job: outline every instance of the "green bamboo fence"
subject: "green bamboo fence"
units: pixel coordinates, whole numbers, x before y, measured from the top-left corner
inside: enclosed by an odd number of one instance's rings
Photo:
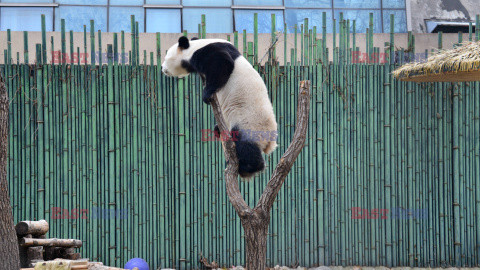
[[[386,53],[386,63],[355,63],[351,53],[358,50],[354,21],[337,20],[334,50],[327,50],[326,17],[324,12],[322,29],[310,28],[307,21],[292,30],[296,42],[293,48],[285,48],[285,60],[281,65],[274,60],[276,50],[271,50],[265,65],[258,65],[258,20],[256,15],[253,42],[233,32],[233,44],[243,43],[243,53],[257,68],[267,84],[279,126],[278,149],[269,157],[266,171],[250,182],[240,182],[240,188],[250,206],[258,199],[273,168],[288,145],[294,133],[297,90],[300,80],[312,80],[312,103],[307,143],[279,194],[273,209],[268,242],[267,265],[371,265],[426,267],[431,266],[478,266],[480,261],[480,83],[452,83],[416,84],[397,81],[389,73],[397,66],[415,55],[415,36],[409,33],[409,48],[396,51],[392,15],[390,41],[381,49],[373,46],[373,15],[367,30],[366,47],[370,55]],[[240,222],[227,199],[223,177],[225,162],[219,142],[202,141],[202,130],[214,128],[214,119],[210,108],[201,101],[202,82],[196,74],[183,79],[166,78],[154,61],[161,60],[160,33],[156,35],[156,53],[139,52],[138,24],[132,16],[131,41],[126,40],[124,32],[114,35],[114,44],[102,44],[100,30],[95,40],[94,22],[84,28],[83,44],[73,44],[71,31],[68,44],[65,23],[61,21],[61,48],[53,48],[53,37],[47,47],[45,19],[42,15],[42,44],[36,44],[36,52],[28,52],[28,32],[24,33],[24,59],[37,59],[33,65],[17,64],[19,55],[12,55],[11,32],[7,31],[8,44],[1,72],[5,76],[11,102],[8,174],[15,222],[27,219],[47,219],[50,224],[50,237],[83,239],[82,256],[114,266],[122,266],[129,258],[142,257],[153,267],[200,268],[199,258],[203,256],[224,266],[244,264],[245,249]],[[75,63],[54,65],[47,63],[47,49],[87,53],[88,45],[108,52],[107,62],[93,55],[88,64]],[[352,219],[352,208],[365,208],[372,217],[378,208],[390,211],[384,219]],[[423,218],[393,218],[391,210],[400,208],[426,211]],[[198,34],[183,34],[205,38],[207,26],[203,15]],[[480,39],[478,15],[475,34],[470,26],[470,39]],[[283,37],[275,32],[275,18],[272,14],[272,42]],[[116,216],[95,213],[97,209],[116,212]],[[131,42],[132,51],[125,52],[125,42]],[[438,44],[442,46],[441,32]]]

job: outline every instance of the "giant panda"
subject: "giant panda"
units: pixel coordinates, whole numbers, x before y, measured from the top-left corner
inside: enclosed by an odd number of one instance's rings
[[[259,74],[234,46],[230,42],[220,39],[194,39],[190,40],[182,35],[177,43],[170,47],[162,64],[162,71],[166,76],[184,77],[192,73],[198,73],[204,80],[203,101],[208,104],[212,101],[212,96],[216,94],[223,116],[230,131],[234,134],[233,139],[235,143],[237,157],[239,161],[239,175],[243,178],[249,178],[266,168],[262,153],[269,154],[276,149],[277,125],[271,102],[269,99],[266,86]]]

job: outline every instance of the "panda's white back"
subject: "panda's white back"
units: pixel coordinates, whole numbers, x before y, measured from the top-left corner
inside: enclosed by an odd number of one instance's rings
[[[231,130],[235,126],[242,130],[277,132],[277,125],[272,107],[265,84],[259,74],[247,60],[242,55],[235,60],[234,69],[226,85],[217,92],[217,97],[221,106],[223,115]],[[257,143],[264,152],[268,154],[272,152],[277,146],[276,141],[267,141],[259,140]]]

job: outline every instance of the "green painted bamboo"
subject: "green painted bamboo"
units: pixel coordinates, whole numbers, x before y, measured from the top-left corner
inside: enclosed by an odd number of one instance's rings
[[[96,62],[95,51],[95,34],[94,21],[92,20],[90,20],[90,42],[91,48],[90,52],[91,56],[91,61],[92,69]]]
[[[61,54],[60,60],[63,66],[64,65],[66,64],[66,41],[65,24],[65,19],[61,19],[61,50],[62,56]]]
[[[480,39],[480,14],[477,14],[476,17],[475,31],[476,37],[476,41],[479,41]]]
[[[24,31],[24,63],[29,64],[29,60],[28,43],[28,32],[26,31]]]
[[[247,57],[247,33],[245,29],[243,31],[243,37],[242,35],[243,43],[243,55],[246,59]]]
[[[202,39],[205,39],[206,37],[206,18],[205,14],[202,14],[201,19],[202,35]]]
[[[235,31],[234,34],[234,44],[235,48],[239,49],[238,48],[238,43],[239,45],[238,41],[239,43],[238,36],[238,31]]]
[[[118,57],[118,52],[119,54],[118,47],[118,34],[116,33],[114,33],[113,44],[113,57],[114,65],[118,65],[119,58]],[[153,61],[151,64],[154,65]]]
[[[41,16],[41,22],[42,40],[42,60],[38,63],[43,63],[47,64],[47,55],[46,36],[46,29],[45,16],[43,13]]]
[[[258,62],[258,45],[259,47],[258,40],[258,13],[254,13],[253,30],[254,28],[254,63],[257,64]]]
[[[272,45],[271,52],[271,60],[270,58],[271,63],[276,62],[276,18],[275,14],[271,14],[271,47]],[[259,52],[255,52],[256,54]]]
[[[272,61],[256,67],[265,81],[277,118],[279,148],[267,160],[267,170],[249,182],[238,182],[248,204],[253,204],[294,133],[298,82],[306,78],[312,81],[312,108],[306,145],[278,196],[273,209],[268,239],[267,259],[268,265],[374,265],[423,267],[454,266],[476,266],[480,257],[476,227],[480,220],[477,214],[480,172],[479,144],[480,110],[479,83],[445,83],[419,84],[400,82],[392,78],[390,72],[399,64],[394,62],[395,53],[401,61],[415,56],[415,35],[409,32],[406,50],[395,50],[394,17],[390,17],[390,38],[383,51],[389,57],[387,62],[352,63],[352,51],[357,50],[356,23],[340,18],[336,31],[333,62],[329,63],[326,30],[326,16],[323,12],[321,40],[316,38],[316,28],[310,29],[308,20],[302,25],[299,45],[296,26],[293,37],[288,37],[285,25],[283,67]],[[228,202],[222,177],[225,162],[219,142],[202,141],[202,129],[213,129],[214,123],[210,110],[201,101],[202,80],[195,74],[183,79],[166,78],[161,71],[160,33],[157,33],[156,53],[150,52],[150,64],[145,49],[141,66],[138,22],[133,17],[130,56],[131,66],[125,63],[125,36],[121,36],[122,65],[117,65],[117,35],[113,34],[113,44],[107,44],[107,66],[93,54],[89,64],[80,55],[77,64],[67,67],[65,29],[61,22],[61,65],[51,64],[46,60],[46,38],[35,46],[34,66],[19,64],[20,53],[12,51],[12,34],[7,30],[7,44],[1,69],[12,101],[9,169],[8,173],[15,220],[47,218],[51,225],[50,234],[59,237],[74,237],[84,240],[84,256],[115,266],[123,266],[127,259],[136,256],[144,257],[152,267],[200,268],[199,254],[224,266],[243,264],[243,231],[232,207]],[[52,216],[52,206],[66,209],[70,215],[74,209],[89,209],[88,219],[55,220]],[[372,44],[376,36],[371,16],[366,37],[366,50],[375,61],[381,50]],[[399,207],[412,210],[427,210],[426,218],[394,218],[391,211]],[[127,217],[93,218],[93,208],[112,210],[127,210]],[[243,49],[248,60],[253,63],[258,57],[256,40],[249,42],[244,31]],[[387,220],[371,218],[373,209],[388,209]],[[92,21],[90,27],[90,52],[95,52],[95,32]],[[28,33],[24,32],[24,61],[28,63]],[[271,41],[276,40],[275,20],[272,15]],[[356,207],[363,209],[361,219],[352,218]],[[70,31],[70,60],[73,55],[73,32]],[[198,33],[205,38],[205,16]],[[84,25],[84,52],[87,53],[87,33]],[[234,45],[238,47],[238,33],[233,33]],[[438,47],[442,47],[442,33],[438,34]],[[294,38],[295,44],[288,46],[287,38]],[[97,50],[102,51],[101,31]],[[469,39],[473,37],[473,24],[469,29]],[[52,35],[50,49],[54,51]]]

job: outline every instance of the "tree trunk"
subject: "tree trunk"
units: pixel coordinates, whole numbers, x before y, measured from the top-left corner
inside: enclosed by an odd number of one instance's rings
[[[9,117],[8,113],[9,109],[9,104],[7,92],[1,74],[0,76],[0,257],[2,260],[2,269],[13,270],[17,270],[20,268],[19,261],[19,252],[16,234],[14,228],[12,210],[8,191],[7,172],[7,148],[8,150]]]
[[[265,269],[266,263],[266,258],[267,238],[269,223],[269,215],[264,218],[254,215],[253,215],[242,219],[241,222],[244,229],[245,234],[246,252],[246,270],[255,269]]]

